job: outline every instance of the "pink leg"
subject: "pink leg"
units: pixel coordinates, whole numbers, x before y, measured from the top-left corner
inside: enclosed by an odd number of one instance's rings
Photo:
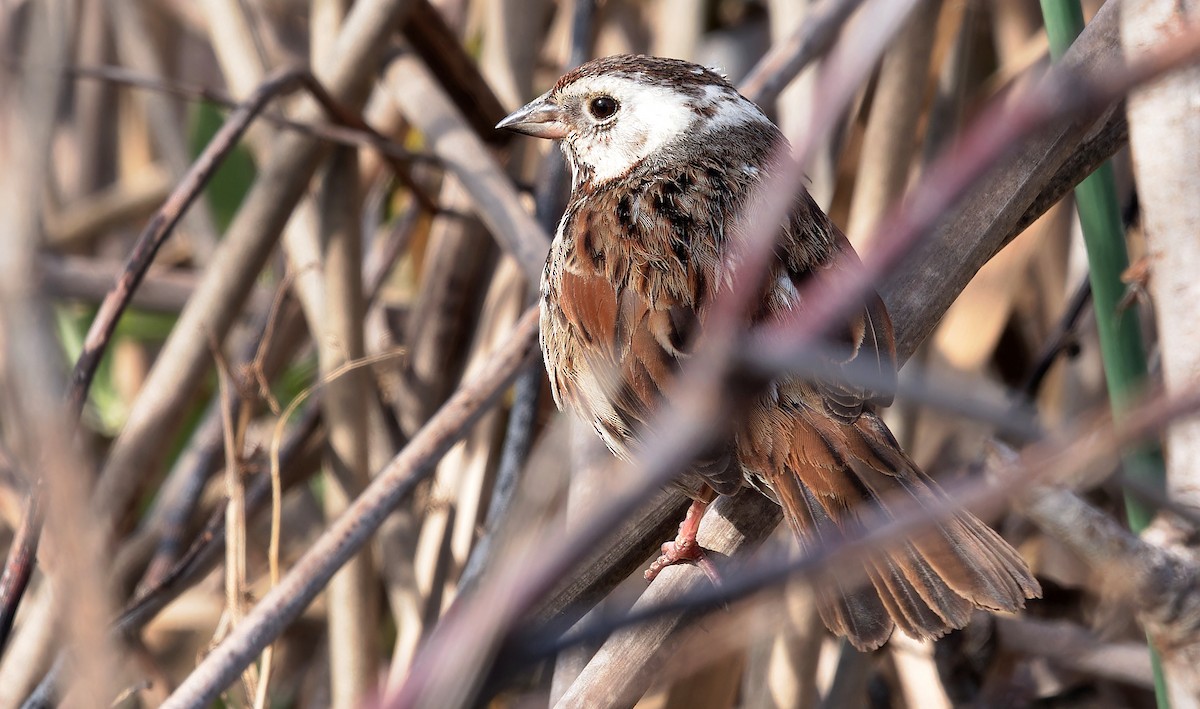
[[[715,585],[719,585],[720,579],[715,567],[707,557],[696,538],[702,517],[709,503],[698,500],[694,500],[688,510],[684,520],[680,525],[678,535],[675,540],[664,543],[661,548],[661,556],[653,562],[644,575],[648,581],[652,581],[662,569],[681,562],[690,561],[700,567]]]

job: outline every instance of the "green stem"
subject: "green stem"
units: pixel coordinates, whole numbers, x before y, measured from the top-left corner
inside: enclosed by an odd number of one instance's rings
[[[1148,376],[1137,308],[1120,306],[1126,288],[1120,277],[1128,267],[1128,257],[1111,165],[1105,163],[1076,187],[1075,198],[1088,256],[1094,308],[1106,380],[1114,419],[1120,420],[1143,389]],[[1085,26],[1080,0],[1040,0],[1052,57],[1058,61]],[[1126,474],[1159,489],[1165,486],[1164,460],[1158,445],[1146,445],[1124,451],[1122,459]],[[1152,519],[1154,510],[1127,492],[1125,500],[1128,521],[1133,532],[1141,532]],[[1160,658],[1150,644],[1157,702],[1159,709],[1170,709]]]

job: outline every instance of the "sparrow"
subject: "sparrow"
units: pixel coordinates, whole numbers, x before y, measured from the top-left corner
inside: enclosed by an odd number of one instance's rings
[[[717,72],[682,60],[621,54],[592,61],[561,77],[550,90],[502,120],[497,127],[559,142],[572,170],[572,193],[548,255],[540,290],[541,345],[553,396],[560,409],[571,409],[587,420],[617,457],[633,458],[686,359],[733,267],[749,216],[742,213],[755,189],[787,158],[787,141],[766,115]],[[683,485],[695,500],[675,542],[667,543],[651,571],[684,559],[705,560],[694,537],[705,505],[719,494],[733,494],[746,485],[777,501],[802,548],[816,548],[897,503],[937,504],[945,494],[903,451],[877,412],[891,402],[888,393],[845,384],[846,379],[780,376],[761,389],[726,437],[692,465]],[[935,639],[966,625],[975,608],[1013,612],[1040,594],[1040,586],[1017,551],[978,518],[962,511],[926,532],[870,556],[864,564],[865,583],[836,582],[818,589],[821,618],[830,630],[864,651],[879,648],[897,627],[916,639]],[[766,285],[748,316],[751,325],[778,322],[803,304],[800,291],[812,279],[832,278],[839,270],[859,263],[848,240],[802,188],[779,232]],[[896,362],[892,326],[882,300],[872,292],[832,336],[839,348],[828,364],[835,370],[864,363],[894,381]]]

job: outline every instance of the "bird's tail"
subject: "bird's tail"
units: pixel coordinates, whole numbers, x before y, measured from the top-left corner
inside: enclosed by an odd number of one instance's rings
[[[974,608],[1011,612],[1023,607],[1026,599],[1040,597],[1041,588],[1016,550],[982,521],[965,511],[945,518],[934,527],[874,551],[866,559],[864,580],[834,582],[819,589],[822,618],[829,629],[862,650],[878,649],[897,627],[917,639],[933,639],[966,625]],[[872,520],[877,521],[914,506],[941,507],[946,495],[904,454],[880,418],[868,410],[851,425],[819,416],[807,417],[790,432],[785,451],[774,446],[773,465],[764,467],[778,472],[766,478],[802,546],[812,548]]]

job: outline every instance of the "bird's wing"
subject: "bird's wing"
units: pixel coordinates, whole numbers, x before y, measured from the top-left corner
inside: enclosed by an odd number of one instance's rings
[[[696,245],[712,238],[694,232],[686,249],[672,247],[683,235],[679,223],[657,217],[681,196],[668,185],[654,185],[629,203],[606,204],[604,195],[588,200],[585,207],[569,210],[562,226],[564,233],[555,248],[563,251],[552,255],[543,315],[543,334],[545,350],[559,354],[547,360],[555,395],[589,417],[610,448],[622,454],[659,412],[681,365],[688,356],[707,294],[707,276],[700,271],[715,265],[715,245],[709,255]],[[733,492],[741,485],[742,473],[730,442],[708,451],[692,466],[717,492]],[[611,236],[601,241],[599,233]]]
[[[825,408],[830,414],[847,423],[855,421],[868,403],[885,407],[892,402],[897,370],[893,328],[884,304],[875,291],[868,289],[846,320],[829,333],[830,354],[826,372],[811,377],[813,386],[822,393]],[[776,289],[787,290],[768,301],[778,304],[776,312],[765,314],[767,318],[782,316],[780,311],[797,305],[800,292],[813,281],[831,283],[854,279],[862,264],[844,235],[813,204],[811,221],[794,222],[791,229],[798,230],[801,224],[816,224],[827,230],[832,243],[831,254],[815,267],[797,268],[786,264],[804,263],[804,259],[794,254],[784,260],[784,271],[776,281]],[[803,249],[803,236],[781,240],[781,249]]]

